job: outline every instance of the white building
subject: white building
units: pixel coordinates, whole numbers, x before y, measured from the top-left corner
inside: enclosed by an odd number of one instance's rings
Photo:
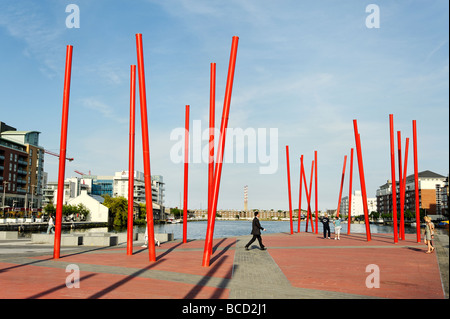
[[[353,217],[357,216],[364,215],[364,211],[361,191],[357,191],[355,190],[351,197],[351,216]],[[347,195],[346,197],[343,197],[341,201],[340,214],[347,216],[348,214],[349,199]],[[376,198],[367,198],[368,211],[369,215],[372,211],[377,211],[377,202]]]
[[[71,199],[75,198],[80,195],[82,190],[90,190],[89,185],[84,183],[82,179],[76,177],[67,178],[64,182],[64,188],[63,205],[66,205]],[[57,194],[58,182],[48,182],[46,186],[43,190],[43,198],[42,205],[44,208],[47,204],[51,203],[56,206],[57,200]]]
[[[119,172],[116,172],[114,176],[113,191],[114,197],[123,197],[128,199],[128,171],[123,171]],[[164,188],[163,177],[159,175],[151,176],[152,186],[152,202],[162,206],[164,205]],[[145,184],[144,173],[138,171],[134,171],[134,202],[145,203]]]
[[[96,222],[108,222],[108,217],[109,209],[101,203],[104,203],[104,198],[100,196],[96,195],[88,195],[87,190],[82,190],[80,195],[75,198],[70,199],[68,202],[69,205],[77,206],[80,203],[84,205],[90,212],[87,217],[87,221]]]

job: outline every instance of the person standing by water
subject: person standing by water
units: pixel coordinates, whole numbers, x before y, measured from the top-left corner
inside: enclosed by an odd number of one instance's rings
[[[144,240],[144,244],[140,247],[147,248],[148,244],[148,228],[146,225],[145,229]],[[156,239],[156,234],[155,237],[155,243],[159,248],[160,244],[159,240]]]
[[[427,245],[428,249],[426,253],[428,253],[428,254],[433,252],[435,248],[434,248],[432,240],[434,239],[434,225],[432,222],[430,217],[429,216],[425,216],[424,218],[426,225],[425,230],[425,234],[424,243]]]
[[[330,228],[329,224],[330,220],[329,220],[327,212],[326,214],[325,212],[324,216],[321,221],[323,225],[324,237],[325,240],[326,238],[330,239]],[[327,235],[328,233],[328,237]]]
[[[255,212],[254,215],[255,216],[252,222],[252,229],[251,233],[253,236],[251,240],[245,245],[245,249],[249,251],[249,247],[257,238],[259,243],[261,251],[262,250],[266,250],[266,249],[262,242],[261,234],[261,230],[266,231],[266,229],[261,226],[258,218],[259,212]]]
[[[47,234],[53,233],[51,234],[55,233],[54,228],[54,222],[52,214],[51,216],[50,214],[48,223]]]
[[[334,221],[333,221],[335,232],[335,240],[340,240],[340,234],[341,228],[342,228],[340,219],[336,216]]]

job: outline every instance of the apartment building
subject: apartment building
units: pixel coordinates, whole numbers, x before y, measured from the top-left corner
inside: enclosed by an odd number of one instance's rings
[[[362,194],[360,190],[355,190],[351,197],[351,216],[354,217],[364,215],[364,211],[363,204]],[[341,199],[340,214],[347,216],[349,209],[349,198],[350,197],[346,196]],[[367,198],[368,214],[369,214],[373,211],[377,211],[377,198]]]
[[[7,209],[21,209],[21,210],[33,208],[33,210],[41,207],[43,185],[43,181],[45,177],[44,171],[44,149],[39,144],[39,136],[40,132],[34,131],[18,131],[13,127],[0,122],[0,192],[2,192],[2,205]]]
[[[418,173],[419,193],[419,207],[426,210],[429,215],[440,215],[447,209],[448,210],[448,187],[448,177],[443,176],[431,171],[427,170]],[[392,213],[392,182],[389,180],[377,190],[377,207],[379,213]],[[409,210],[415,213],[415,187],[414,174],[407,176],[406,180],[405,193],[404,210]],[[397,212],[400,208],[400,197],[399,182],[396,181]]]

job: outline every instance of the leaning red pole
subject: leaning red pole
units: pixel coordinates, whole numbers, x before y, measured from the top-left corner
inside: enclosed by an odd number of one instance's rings
[[[215,98],[216,76],[216,63],[211,63],[210,68],[210,102],[209,125],[209,153],[208,176],[208,224],[211,216],[211,212],[209,209],[211,206],[213,192],[214,174],[214,142],[215,116]],[[210,250],[212,251],[212,240]],[[212,229],[212,233],[214,233],[214,229]]]
[[[306,221],[306,226],[305,230],[306,232],[308,231],[308,227],[309,219],[311,219],[311,228],[313,233],[314,231],[314,226],[312,218],[311,206],[310,203],[312,191],[312,184],[314,169],[314,161],[312,161],[311,172],[310,178],[310,182],[309,193],[308,192],[308,188],[306,182],[306,176],[304,170],[302,171],[305,189],[306,197],[307,197],[308,207]]]
[[[406,189],[406,185],[407,167],[408,152],[409,144],[409,138],[406,138],[405,149],[404,167],[402,184],[403,186],[403,198],[405,197]],[[402,240],[405,240],[405,232],[403,228]]]
[[[352,189],[353,169],[353,156],[354,150],[355,149],[351,148],[350,162],[349,175],[349,187],[348,206],[348,214],[347,221],[348,225],[347,234],[350,234],[351,226],[351,214],[352,194]]]
[[[136,34],[137,57],[138,67],[139,92],[140,96],[141,123],[142,133],[143,156],[144,168],[145,195],[146,203],[147,228],[148,232],[148,241],[149,261],[151,262],[156,261],[154,234],[153,209],[152,202],[152,185],[151,180],[150,157],[149,147],[148,128],[147,109],[146,94],[145,81],[144,60],[143,53],[142,34]]]
[[[187,243],[187,217],[188,211],[187,213],[188,193],[188,173],[189,151],[189,110],[190,106],[186,104],[185,113],[185,136],[184,159],[184,189],[183,212],[183,243]]]
[[[354,126],[355,141],[357,153],[358,166],[359,170],[360,182],[361,185],[362,199],[365,218],[366,237],[367,241],[371,241],[371,237],[369,221],[367,201],[367,197],[365,181],[363,163],[361,145],[360,137],[357,126],[357,122],[354,118],[353,122]]]
[[[345,154],[344,159],[343,169],[342,171],[341,182],[339,196],[338,202],[337,211],[336,213],[338,218],[339,218],[340,207],[341,203],[342,191],[344,182],[345,172],[347,156]]]
[[[314,177],[315,179],[315,220],[316,234],[318,234],[318,175],[317,171],[318,167],[317,156],[317,151],[315,151],[314,154],[315,175]]]
[[[61,230],[62,222],[62,213],[63,203],[64,187],[65,165],[67,140],[68,122],[69,102],[70,92],[71,74],[72,58],[73,46],[67,44],[66,51],[65,78],[64,79],[63,105],[62,110],[61,138],[60,143],[59,168],[58,175],[58,185],[57,200],[55,222],[55,229],[54,246],[53,259],[60,259]]]
[[[136,65],[131,65],[130,70],[130,117],[129,140],[129,158],[128,181],[128,208],[127,231],[127,255],[133,255],[133,217],[134,195],[134,166],[135,144],[135,104],[136,82]]]
[[[299,195],[299,199],[298,218],[298,233],[300,233],[301,219],[301,210],[302,192],[302,187],[303,175],[302,173],[304,169],[303,164],[303,155],[301,155],[300,160],[300,176]]]
[[[236,60],[237,51],[239,38],[235,35],[232,40],[232,44],[230,56],[229,66],[224,99],[224,104],[223,108],[219,142],[218,146],[217,161],[215,165],[213,194],[212,198],[211,205],[208,209],[211,213],[211,217],[208,221],[207,231],[205,241],[205,246],[203,255],[202,266],[205,267],[209,267],[210,263],[210,258],[212,254],[212,250],[213,232],[218,200],[219,191],[223,160],[227,127],[231,101],[232,90]]]
[[[417,133],[416,120],[412,120],[413,132],[413,148],[414,166],[414,170],[415,192],[415,200],[416,222],[416,231],[417,243],[420,243],[421,239],[420,228],[420,214],[419,193],[418,168],[417,144]]]
[[[392,203],[393,223],[393,227],[394,243],[398,243],[398,235],[397,212],[396,184],[395,169],[395,156],[394,135],[393,114],[389,114],[390,137],[390,147],[391,163],[392,193]]]
[[[290,226],[290,233],[292,236],[293,232],[293,228],[292,211],[292,205],[291,190],[290,171],[289,152],[289,148],[287,144],[286,146],[286,152],[287,170],[287,174],[288,190],[289,206]]]
[[[399,178],[399,189],[400,215],[400,219],[399,238],[403,240],[404,240],[404,194],[402,172],[402,160],[401,139],[401,132],[397,130],[397,142],[398,156]]]

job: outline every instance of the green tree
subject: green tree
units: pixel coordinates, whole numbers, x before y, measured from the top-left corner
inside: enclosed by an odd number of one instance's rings
[[[103,205],[109,208],[110,217],[113,219],[113,225],[115,226],[122,227],[127,225],[128,211],[128,202],[126,198],[122,197],[111,198],[109,195],[104,195],[104,201]]]
[[[54,205],[52,203],[48,203],[50,204],[47,204],[44,208],[45,213],[49,215],[54,215],[56,213],[56,209]]]
[[[172,208],[170,212],[172,213],[170,214],[173,214],[176,219],[182,218],[181,217],[183,214],[183,210],[176,208]]]
[[[377,220],[380,216],[380,215],[377,211],[373,211],[369,214],[371,215],[369,215],[372,220]]]

